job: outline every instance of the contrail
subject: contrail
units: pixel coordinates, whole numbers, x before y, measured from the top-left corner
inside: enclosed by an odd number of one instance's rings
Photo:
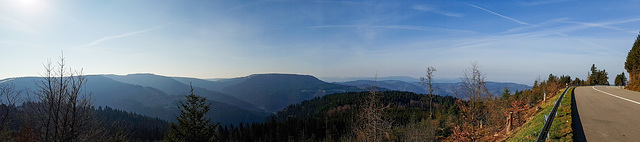
[[[493,14],[509,20],[516,22],[520,24],[527,25],[532,25],[530,24],[516,19],[506,16],[500,14],[486,9],[472,4],[466,3],[464,4],[466,4],[473,7],[486,11]]]
[[[173,24],[185,21],[187,20],[181,20],[179,21],[173,22],[165,24],[154,26],[150,28],[145,29],[131,32],[126,33],[117,35],[113,35],[109,36],[99,39],[87,44],[80,46],[80,48],[93,46],[102,42],[103,42],[115,39],[131,36],[147,32]]]
[[[94,41],[90,43],[80,46],[81,47],[88,47],[93,46],[97,44],[102,42],[111,40],[121,38],[138,34],[150,31],[158,28],[158,26],[156,26],[142,30],[126,33],[118,35],[114,35],[105,37]]]

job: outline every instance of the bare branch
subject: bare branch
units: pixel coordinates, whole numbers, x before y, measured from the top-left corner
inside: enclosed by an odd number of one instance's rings
[[[94,116],[93,111],[92,100],[90,94],[86,92],[86,84],[87,80],[82,71],[75,71],[67,67],[64,56],[62,55],[54,68],[50,60],[44,66],[45,72],[40,74],[43,79],[37,84],[38,90],[33,92],[37,102],[29,102],[30,113],[34,116],[35,126],[40,135],[40,140],[45,141],[91,141],[104,140],[104,129]]]

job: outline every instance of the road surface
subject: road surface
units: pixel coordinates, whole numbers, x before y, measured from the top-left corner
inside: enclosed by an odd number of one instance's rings
[[[577,111],[578,120],[574,119],[574,123],[578,124],[576,131],[577,140],[583,141],[585,139],[588,141],[640,141],[640,93],[632,91],[621,89],[617,87],[603,86],[586,86],[582,87],[577,87],[574,92],[574,99]],[[582,131],[578,125],[581,124]]]

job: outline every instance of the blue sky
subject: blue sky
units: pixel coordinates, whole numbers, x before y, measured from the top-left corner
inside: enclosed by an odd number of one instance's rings
[[[437,69],[436,78],[459,78],[472,62],[478,62],[488,80],[532,84],[537,77],[546,78],[549,73],[585,78],[592,63],[599,68],[608,70],[612,82],[615,75],[624,71],[624,61],[640,30],[640,1],[579,1],[575,0],[495,1],[458,1],[454,0],[406,1],[303,1],[293,0],[257,1],[186,1],[154,0],[76,1],[0,0],[0,74],[0,78],[24,76],[37,76],[47,59],[56,59],[63,51],[69,65],[75,69],[83,68],[86,74],[110,74],[153,73],[162,75],[207,78],[223,78],[243,76],[256,73],[288,73],[307,74],[323,77],[411,76],[416,77],[423,75],[425,67],[432,66]]]

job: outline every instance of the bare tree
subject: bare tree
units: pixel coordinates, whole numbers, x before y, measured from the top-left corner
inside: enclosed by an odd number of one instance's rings
[[[436,140],[435,136],[437,131],[436,129],[438,125],[438,121],[436,120],[422,120],[422,121],[415,123],[411,123],[405,126],[404,126],[407,130],[402,141],[411,142],[435,142]]]
[[[426,88],[429,93],[427,96],[428,105],[429,109],[429,118],[426,120],[423,121],[431,122],[434,117],[433,116],[433,100],[435,96],[434,92],[436,88],[436,87],[433,86],[433,79],[434,73],[436,70],[434,67],[430,66],[426,68],[426,73],[425,77],[420,77],[421,81],[425,86],[425,90]],[[406,140],[409,141],[435,141],[435,134],[437,130],[437,125],[427,124],[426,125],[421,123],[416,125],[420,127],[413,126],[409,128],[414,129],[416,129],[417,133],[421,133],[422,134],[411,134],[411,139]],[[410,130],[410,133],[416,133],[416,132]],[[417,124],[412,124],[415,125]]]
[[[432,110],[433,112],[433,101],[434,95],[433,93],[436,88],[434,88],[433,83],[433,74],[436,70],[434,67],[430,66],[426,68],[426,76],[420,78],[422,83],[425,84],[426,88],[426,90],[427,88],[429,93],[427,97],[429,102],[429,118],[431,119],[433,115]]]
[[[461,90],[465,97],[468,101],[465,106],[461,106],[463,112],[463,116],[469,124],[470,128],[464,128],[470,130],[464,130],[471,132],[470,139],[473,140],[477,140],[477,136],[475,132],[479,129],[483,129],[483,125],[486,125],[488,115],[485,111],[483,103],[492,99],[493,97],[486,88],[485,83],[485,75],[480,72],[478,62],[472,62],[471,67],[464,72],[464,78],[462,78],[462,82]]]
[[[385,105],[381,102],[379,98],[382,93],[377,92],[375,84],[373,86],[366,97],[367,97],[363,104],[361,104],[360,108],[360,112],[356,120],[356,124],[354,127],[354,131],[357,141],[375,142],[384,141],[389,138],[390,133],[392,124],[390,119],[385,116],[385,110],[391,106],[389,105]]]
[[[74,71],[66,67],[65,60],[62,55],[56,66],[52,66],[51,61],[44,65],[45,72],[41,74],[43,80],[37,83],[39,89],[34,91],[36,102],[29,103],[29,107],[34,118],[34,122],[36,133],[39,134],[39,140],[56,142],[63,141],[67,142],[78,141],[96,141],[103,140],[104,131],[99,122],[93,116],[93,109],[91,95],[85,91],[85,87],[87,80],[81,71]]]
[[[485,85],[485,76],[484,74],[480,72],[478,63],[476,62],[472,62],[471,67],[464,72],[464,78],[462,78],[463,84],[463,88],[465,92],[467,95],[468,99],[473,101],[476,100],[480,101],[492,97]]]

